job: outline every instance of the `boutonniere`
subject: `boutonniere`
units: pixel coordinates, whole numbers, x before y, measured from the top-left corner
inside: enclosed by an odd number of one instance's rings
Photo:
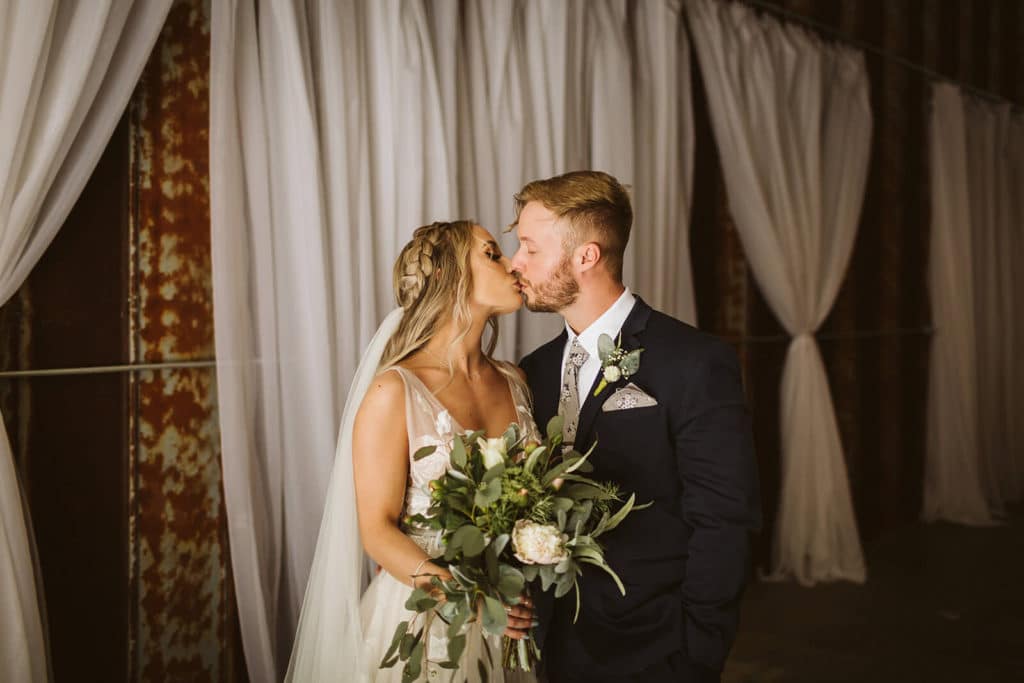
[[[598,341],[598,351],[601,363],[602,378],[594,393],[595,398],[601,393],[608,384],[616,382],[622,379],[627,379],[638,371],[640,364],[640,355],[644,349],[640,348],[629,351],[624,350],[621,345],[621,332],[617,341],[613,341],[609,335],[601,334]]]

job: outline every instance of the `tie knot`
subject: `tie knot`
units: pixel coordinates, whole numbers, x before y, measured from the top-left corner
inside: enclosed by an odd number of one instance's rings
[[[579,342],[578,340],[574,340],[570,348],[569,363],[578,370],[589,358],[589,354]]]

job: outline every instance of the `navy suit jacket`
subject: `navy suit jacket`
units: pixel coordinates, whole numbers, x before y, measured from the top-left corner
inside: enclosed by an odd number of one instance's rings
[[[575,440],[579,451],[597,442],[590,459],[595,468],[590,477],[618,482],[625,497],[635,492],[638,503],[653,502],[649,508],[630,514],[620,527],[602,537],[608,561],[627,587],[624,598],[611,579],[599,569],[584,564],[579,621],[572,623],[576,595],[538,600],[539,633],[544,662],[553,681],[561,678],[598,679],[638,675],[670,657],[686,662],[686,680],[716,680],[735,637],[740,598],[749,574],[751,533],[760,527],[760,502],[756,462],[738,362],[733,350],[721,341],[653,309],[639,298],[622,328],[623,349],[643,348],[639,371],[628,379],[608,385],[597,398],[592,395],[601,373],[584,399]],[[567,335],[563,334],[524,357],[520,363],[534,397],[534,416],[541,429],[557,414],[563,353]],[[613,411],[601,410],[606,399],[629,382],[656,399],[658,405]]]

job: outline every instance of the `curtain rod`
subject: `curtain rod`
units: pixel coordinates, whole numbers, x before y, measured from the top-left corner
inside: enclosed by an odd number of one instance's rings
[[[26,370],[0,371],[0,379],[9,378],[86,375],[144,371],[183,368],[202,368],[213,367],[217,364],[215,359],[188,361],[171,361],[151,363],[65,368]]]
[[[814,334],[816,341],[830,341],[872,339],[891,337],[924,335],[929,336],[937,332],[935,327],[916,327],[914,328],[897,328],[885,330],[854,331],[841,333],[832,333]],[[789,341],[793,338],[788,335],[765,335],[759,336],[755,335],[738,337],[723,335],[722,339],[727,342],[744,344],[751,343],[776,343]]]
[[[991,102],[1007,104],[1018,110],[1022,105],[998,94],[966,83],[962,81],[939,73],[925,66],[872,44],[848,35],[835,28],[799,14],[791,10],[773,5],[763,0],[738,0],[743,3],[783,17],[829,35],[834,39],[896,63],[909,70],[919,72],[931,80],[951,83],[976,96]]]

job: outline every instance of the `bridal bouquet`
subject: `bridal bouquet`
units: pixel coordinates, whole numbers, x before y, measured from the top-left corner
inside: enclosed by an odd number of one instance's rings
[[[562,448],[562,418],[556,416],[548,423],[544,443],[525,442],[517,425],[511,425],[502,437],[488,439],[480,432],[457,434],[452,441],[449,471],[430,484],[432,503],[426,514],[406,517],[407,525],[441,532],[445,553],[434,562],[447,566],[453,578],[447,582],[433,576],[430,589],[415,588],[405,605],[416,617],[398,624],[393,641],[380,666],[386,669],[404,661],[403,681],[414,681],[421,673],[432,619],[441,618],[447,626],[447,659],[439,666],[455,670],[466,645],[465,623],[479,618],[485,633],[502,634],[508,624],[504,605],[518,605],[527,583],[539,578],[542,591],[554,590],[556,598],[575,590],[578,616],[581,564],[592,564],[609,573],[624,596],[623,583],[606,562],[599,537],[617,526],[636,507],[634,495],[623,503],[615,484],[597,482],[583,475],[593,470],[587,459],[594,448],[584,454]],[[502,666],[515,670],[532,671],[541,655],[533,639],[513,640],[503,639]],[[414,453],[415,460],[432,454],[437,447],[431,445]],[[493,669],[494,661],[485,637],[482,649]],[[483,660],[477,663],[484,681],[487,677]]]

